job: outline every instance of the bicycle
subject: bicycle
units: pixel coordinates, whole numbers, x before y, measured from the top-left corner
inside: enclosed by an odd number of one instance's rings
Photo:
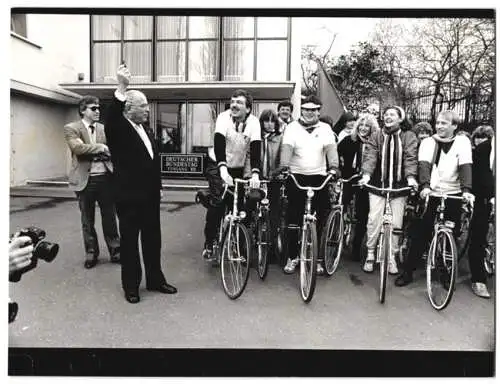
[[[276,234],[275,251],[278,256],[279,260],[279,264],[282,268],[285,264],[286,257],[288,254],[288,239],[287,232],[288,224],[286,220],[286,217],[288,209],[288,201],[285,188],[284,177],[277,177],[276,180],[281,182],[280,188],[279,209],[279,221],[278,225],[276,229]]]
[[[300,230],[300,250],[299,254],[300,268],[300,291],[303,301],[307,303],[310,302],[314,294],[316,283],[316,272],[318,256],[318,241],[316,223],[316,213],[311,213],[312,199],[316,191],[322,190],[333,177],[330,173],[319,187],[301,186],[298,182],[294,174],[287,174],[294,182],[298,189],[306,191],[306,198],[302,226],[301,228],[288,225],[286,230]]]
[[[396,189],[386,188],[379,188],[369,184],[358,185],[362,188],[366,188],[375,192],[378,192],[383,194],[385,198],[385,205],[382,224],[378,242],[376,260],[380,267],[379,300],[381,304],[385,302],[388,268],[388,264],[389,258],[393,251],[392,248],[392,238],[393,234],[401,234],[401,229],[394,229],[392,224],[393,216],[390,202],[391,194],[403,196],[412,191],[413,187],[405,187]]]
[[[487,273],[490,276],[494,275],[495,271],[495,258],[496,254],[495,239],[495,216],[493,211],[490,213],[489,220],[487,238],[486,254],[484,260],[484,266]]]
[[[338,266],[341,256],[345,240],[351,238],[352,228],[354,225],[354,217],[348,216],[354,212],[347,210],[348,219],[344,217],[343,193],[345,183],[350,183],[361,175],[356,174],[347,179],[339,178],[335,184],[334,189],[334,197],[332,207],[323,227],[320,244],[320,253],[323,257],[323,262],[325,270],[327,276],[332,276]]]
[[[442,310],[449,304],[452,298],[455,287],[456,277],[458,269],[458,256],[457,245],[453,233],[455,223],[444,219],[444,215],[446,200],[451,199],[464,201],[464,197],[452,196],[437,192],[431,192],[426,196],[424,208],[424,214],[428,207],[429,197],[438,197],[440,200],[434,225],[434,234],[428,252],[426,268],[427,291],[430,304],[437,310]],[[470,206],[470,216],[472,216],[472,206]]]
[[[402,267],[404,263],[407,258],[411,247],[412,237],[409,232],[414,221],[419,219],[421,215],[419,211],[420,211],[420,206],[418,200],[418,193],[410,193],[410,194],[405,206],[405,211],[403,219],[402,232],[400,239],[400,243],[398,251],[398,267]]]
[[[233,204],[232,211],[229,211],[226,203],[226,212],[219,227],[219,235],[214,246],[214,255],[216,260],[220,260],[220,269],[222,285],[225,293],[231,299],[236,299],[242,294],[247,284],[249,274],[250,254],[250,236],[248,230],[242,221],[246,216],[246,212],[238,210],[238,184],[248,184],[248,180],[234,178],[234,191],[230,191],[226,184],[222,198],[223,202],[228,192],[233,195]]]
[[[267,275],[269,263],[269,255],[271,248],[271,234],[270,211],[270,203],[268,197],[268,188],[269,180],[260,180],[261,185],[260,189],[263,193],[263,196],[257,204],[253,217],[253,222],[255,245],[257,264],[257,271],[260,279],[264,280]]]

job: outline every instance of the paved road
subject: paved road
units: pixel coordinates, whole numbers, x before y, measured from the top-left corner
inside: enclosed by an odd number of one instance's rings
[[[493,296],[491,300],[479,299],[472,294],[466,275],[461,277],[452,302],[446,310],[439,312],[433,310],[427,300],[423,275],[412,287],[396,288],[391,277],[385,305],[377,302],[377,274],[364,274],[357,263],[342,260],[339,269],[332,278],[319,278],[313,301],[307,305],[301,301],[298,290],[298,276],[286,276],[273,264],[264,283],[253,270],[246,290],[238,300],[230,301],[222,291],[218,270],[206,264],[201,258],[204,208],[192,204],[192,193],[167,195],[167,203],[161,205],[163,232],[162,262],[165,267],[167,280],[179,288],[178,295],[164,295],[146,291],[142,282],[140,304],[129,305],[122,296],[119,266],[109,263],[105,249],[101,243],[101,263],[92,270],[84,270],[78,206],[76,200],[39,198],[11,197],[10,231],[32,224],[40,226],[47,231],[48,239],[60,243],[61,249],[55,261],[49,264],[41,262],[37,269],[26,274],[19,283],[11,283],[9,296],[20,304],[18,319],[9,326],[9,347],[151,348],[236,348],[434,350],[489,351],[494,349],[494,279],[489,282]],[[102,234],[99,224],[98,231],[101,240]]]

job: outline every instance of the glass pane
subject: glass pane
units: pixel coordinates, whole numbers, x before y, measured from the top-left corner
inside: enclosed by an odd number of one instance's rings
[[[194,17],[189,17],[189,38],[217,38],[218,34],[218,17],[196,17],[192,16]]]
[[[208,153],[208,147],[213,146],[213,137],[217,115],[216,105],[215,103],[193,104],[189,103],[188,106],[188,129],[192,134],[190,146],[188,148],[188,152],[197,153]]]
[[[182,116],[184,111],[183,104],[176,103],[174,104],[158,104],[157,117],[157,136],[160,153],[181,153],[182,143],[182,137],[181,122],[184,120]]]
[[[287,37],[287,32],[288,18],[271,17],[259,17],[257,20],[257,37],[273,37],[275,38],[280,37]]]
[[[224,65],[223,76],[224,80],[233,81],[253,81],[254,41],[227,41],[224,45]]]
[[[160,39],[184,39],[186,36],[186,24],[187,16],[157,16],[157,37]]]
[[[129,43],[124,43],[124,59],[131,73],[131,83],[148,82],[152,80],[151,64],[152,56],[151,45],[153,44],[149,42],[133,42]]]
[[[259,118],[261,113],[266,109],[270,109],[277,113],[277,109],[278,103],[262,102],[254,102],[253,105],[252,110],[252,114]]]
[[[217,80],[218,45],[216,41],[194,41],[189,43],[189,76],[188,74],[189,81],[213,81]]]
[[[157,78],[159,82],[181,82],[185,80],[185,42],[158,42],[157,47],[157,66],[158,74]]]
[[[225,17],[224,20],[223,34],[224,38],[249,38],[254,37],[254,17]]]
[[[92,17],[92,24],[93,40],[121,40],[121,16],[111,15],[96,15]]]
[[[124,16],[124,40],[152,39],[152,28],[153,16]]]
[[[257,46],[257,80],[264,81],[285,81],[287,73],[287,41],[269,41],[258,41]]]
[[[111,83],[116,84],[116,71],[120,63],[120,43],[94,43],[93,60],[93,81],[101,83]]]

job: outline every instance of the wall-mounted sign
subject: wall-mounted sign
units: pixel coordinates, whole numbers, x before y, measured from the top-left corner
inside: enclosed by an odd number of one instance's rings
[[[162,153],[164,154],[160,154],[161,158],[161,173],[177,174],[198,175],[203,174],[203,160],[204,156],[201,154],[166,154]]]

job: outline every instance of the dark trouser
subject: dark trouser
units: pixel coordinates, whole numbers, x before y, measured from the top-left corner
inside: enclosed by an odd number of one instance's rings
[[[220,206],[207,208],[206,221],[204,230],[205,240],[205,246],[211,246],[213,242],[217,237],[219,224],[224,214],[225,209],[225,205],[221,204]],[[215,162],[213,160],[209,160],[205,174],[206,177],[209,184],[210,193],[216,193],[219,198],[223,191],[223,181],[221,178]],[[243,174],[243,168],[228,168],[229,174],[234,178],[242,178]],[[244,196],[243,187],[241,184],[238,193],[238,201],[239,199],[238,207],[241,208]],[[232,211],[232,195],[230,194],[227,202],[231,204],[230,208]]]
[[[166,282],[161,269],[161,247],[160,204],[159,197],[153,197],[149,200],[124,202],[118,202],[117,206],[122,244],[121,249],[121,268],[122,286],[125,292],[137,292],[142,278],[142,270],[140,260],[138,245],[139,232],[141,237],[141,246],[145,270],[146,284],[147,287],[154,287]]]
[[[306,191],[298,189],[293,180],[290,177],[286,182],[286,190],[288,201],[287,221],[289,226],[302,226],[305,207],[306,195]],[[317,224],[318,244],[321,237],[322,227],[329,212],[330,200],[329,202],[328,188],[326,187],[319,191],[316,191],[312,200],[311,213],[317,212]],[[300,186],[320,186],[327,176],[317,175],[308,175],[294,174]],[[288,234],[288,245],[289,253],[288,258],[293,259],[298,257],[298,242],[299,230],[289,229]]]
[[[352,249],[353,255],[359,255],[360,253],[362,242],[367,230],[367,226],[369,209],[369,204],[368,191],[359,189],[354,193],[356,193],[355,208],[356,221],[356,225],[354,229],[354,235]]]
[[[474,282],[486,283],[487,276],[484,266],[485,249],[487,245],[488,222],[491,209],[491,204],[487,201],[490,199],[480,198],[476,197],[473,215],[470,225],[470,243],[468,251],[469,264],[471,273],[471,281]]]
[[[87,186],[81,191],[76,192],[80,208],[82,229],[85,251],[87,260],[98,258],[99,254],[99,247],[97,235],[95,228],[95,207],[97,202],[100,207],[103,232],[108,251],[111,256],[119,256],[120,252],[120,239],[117,227],[115,205],[111,190],[110,175],[89,176]]]
[[[441,199],[434,197],[430,197],[427,209],[421,220],[415,220],[415,226],[409,235],[412,236],[412,239],[408,257],[405,261],[403,267],[405,273],[412,273],[416,268],[419,260],[422,256],[424,252],[428,250],[434,231],[434,220],[437,214],[437,209]],[[444,215],[445,220],[453,221],[455,225],[453,232],[456,239],[459,235],[461,223],[462,202],[458,200],[450,200],[446,200],[446,205]],[[462,194],[454,195],[455,196],[459,196]]]

